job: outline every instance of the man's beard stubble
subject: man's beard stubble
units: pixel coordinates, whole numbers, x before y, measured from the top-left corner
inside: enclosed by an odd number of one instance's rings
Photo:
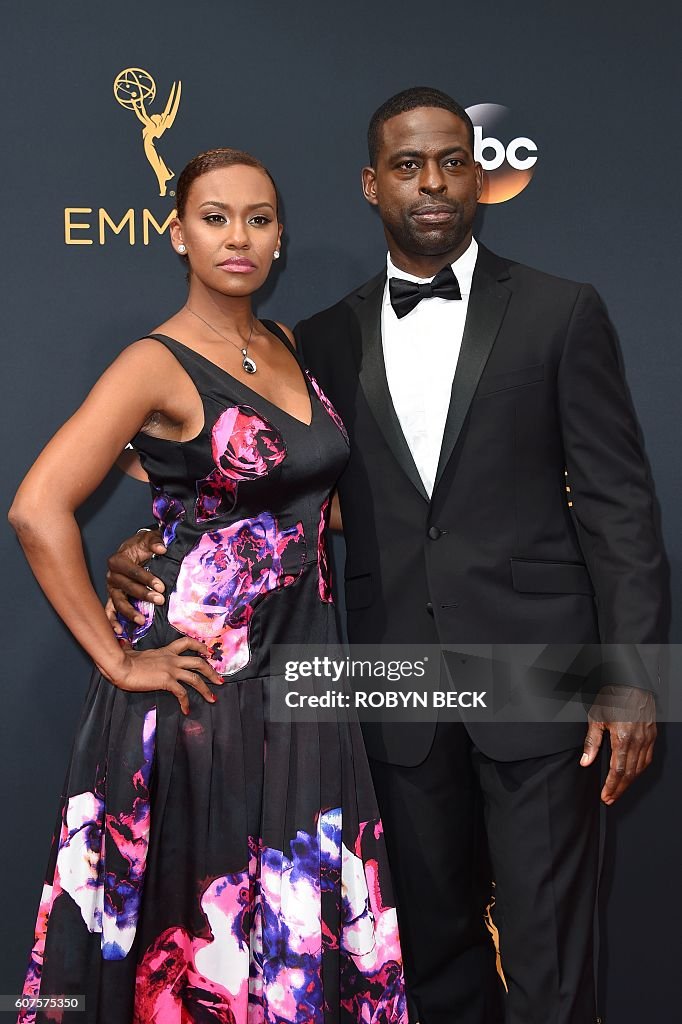
[[[429,230],[419,227],[411,218],[409,212],[387,227],[394,240],[402,251],[417,256],[433,256],[446,255],[459,247],[471,229],[471,224],[465,221],[462,205],[452,206],[456,216],[452,223],[442,226],[435,225]]]

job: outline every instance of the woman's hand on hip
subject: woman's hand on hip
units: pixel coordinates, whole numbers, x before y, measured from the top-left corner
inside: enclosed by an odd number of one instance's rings
[[[115,673],[115,677],[103,673],[114,685],[126,691],[139,692],[165,690],[175,695],[184,714],[189,714],[189,699],[186,686],[191,686],[211,704],[217,700],[207,684],[206,680],[216,685],[222,685],[224,681],[206,660],[209,652],[205,644],[190,637],[182,637],[159,649],[142,651],[125,649],[120,667]],[[197,652],[195,656],[182,656],[185,651]]]

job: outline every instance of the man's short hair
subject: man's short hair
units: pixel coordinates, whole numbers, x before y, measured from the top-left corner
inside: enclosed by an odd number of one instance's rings
[[[381,134],[384,123],[397,115],[422,107],[434,107],[447,110],[462,120],[468,129],[472,154],[474,147],[474,129],[472,121],[464,108],[447,94],[435,88],[422,86],[409,88],[398,93],[386,100],[373,114],[368,127],[368,145],[370,164],[374,167],[381,143]]]

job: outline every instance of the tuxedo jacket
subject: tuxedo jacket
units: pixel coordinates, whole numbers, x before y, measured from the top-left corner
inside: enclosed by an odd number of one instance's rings
[[[342,417],[351,439],[351,457],[338,485],[346,547],[345,598],[350,643],[519,644],[658,644],[667,638],[666,564],[657,521],[654,491],[622,365],[618,341],[602,301],[592,286],[557,278],[496,255],[480,245],[433,494],[427,495],[392,404],[383,360],[381,318],[385,271],[328,309],[300,323],[295,330],[304,359]],[[542,755],[582,744],[585,723],[559,724],[466,724],[475,743],[488,756],[507,761]],[[420,763],[430,750],[436,723],[387,723],[364,726],[367,749],[372,757],[407,765]],[[633,646],[613,681],[651,687],[649,670],[643,670]],[[415,337],[414,360],[428,358],[428,346]]]

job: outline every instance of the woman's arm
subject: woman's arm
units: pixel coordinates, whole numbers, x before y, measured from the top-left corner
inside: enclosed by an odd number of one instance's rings
[[[168,396],[174,389],[168,386],[174,371],[172,356],[156,342],[146,339],[127,348],[104,373],[79,409],[53,437],[29,471],[17,493],[8,515],[38,582],[59,615],[108,680],[128,688],[158,688],[128,686],[138,678],[132,671],[130,652],[124,651],[116,640],[88,574],[75,511],[97,488],[131,437],[137,433],[154,410],[178,416]],[[214,682],[220,680],[210,667],[198,658],[182,658],[183,670],[197,667]],[[189,649],[206,652],[205,646],[188,640]],[[182,687],[161,686],[178,694]]]
[[[338,491],[333,492],[330,514],[329,529],[337,531],[343,531],[343,526]]]

